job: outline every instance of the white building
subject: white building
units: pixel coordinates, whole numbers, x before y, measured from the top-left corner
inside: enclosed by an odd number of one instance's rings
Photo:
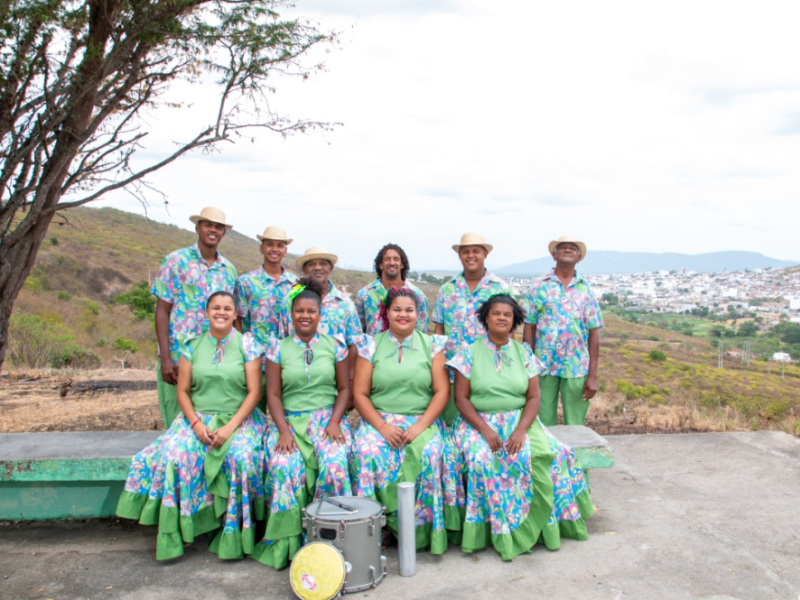
[[[772,357],[773,362],[774,361],[785,362],[790,362],[791,358],[789,354],[785,352],[775,352]]]

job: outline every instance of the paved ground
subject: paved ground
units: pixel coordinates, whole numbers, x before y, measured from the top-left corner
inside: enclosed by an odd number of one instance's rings
[[[434,598],[459,599],[492,598],[607,599],[629,598],[800,599],[800,439],[778,433],[758,433],[608,436],[617,462],[615,468],[592,473],[593,498],[599,510],[589,522],[591,538],[585,542],[566,541],[557,553],[542,549],[504,564],[492,550],[469,556],[454,548],[441,558],[419,555],[417,576],[409,579],[397,576],[396,552],[389,552],[390,575],[376,590],[353,597],[405,599]],[[286,571],[277,573],[252,561],[225,563],[205,551],[205,541],[199,541],[180,559],[163,564],[154,561],[155,529],[104,522],[89,523],[4,525],[0,530],[0,599],[66,599],[93,598],[153,600],[260,598],[293,599]]]

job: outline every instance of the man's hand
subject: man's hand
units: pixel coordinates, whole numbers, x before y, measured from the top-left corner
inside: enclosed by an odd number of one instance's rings
[[[178,368],[169,356],[161,357],[161,377],[163,382],[173,385],[176,385],[178,380]]]
[[[590,376],[586,380],[584,387],[583,394],[584,401],[587,402],[594,397],[598,390],[597,382],[596,377]]]

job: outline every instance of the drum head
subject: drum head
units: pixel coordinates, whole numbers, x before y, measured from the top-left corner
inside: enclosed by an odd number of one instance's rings
[[[313,502],[306,509],[306,514],[310,517],[323,520],[342,521],[357,521],[370,518],[382,514],[383,508],[379,502],[366,498],[350,496],[342,496]]]
[[[340,551],[331,544],[324,542],[311,542],[299,550],[292,561],[290,571],[290,579],[292,588],[295,594],[303,600],[330,600],[340,593],[344,585],[346,569],[344,559]]]

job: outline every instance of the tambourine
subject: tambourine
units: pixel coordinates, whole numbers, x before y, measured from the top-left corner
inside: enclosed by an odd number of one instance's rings
[[[333,545],[326,542],[312,542],[299,549],[292,561],[290,571],[290,580],[293,591],[302,600],[331,600],[340,594],[344,586],[346,575],[346,565],[342,553]]]

